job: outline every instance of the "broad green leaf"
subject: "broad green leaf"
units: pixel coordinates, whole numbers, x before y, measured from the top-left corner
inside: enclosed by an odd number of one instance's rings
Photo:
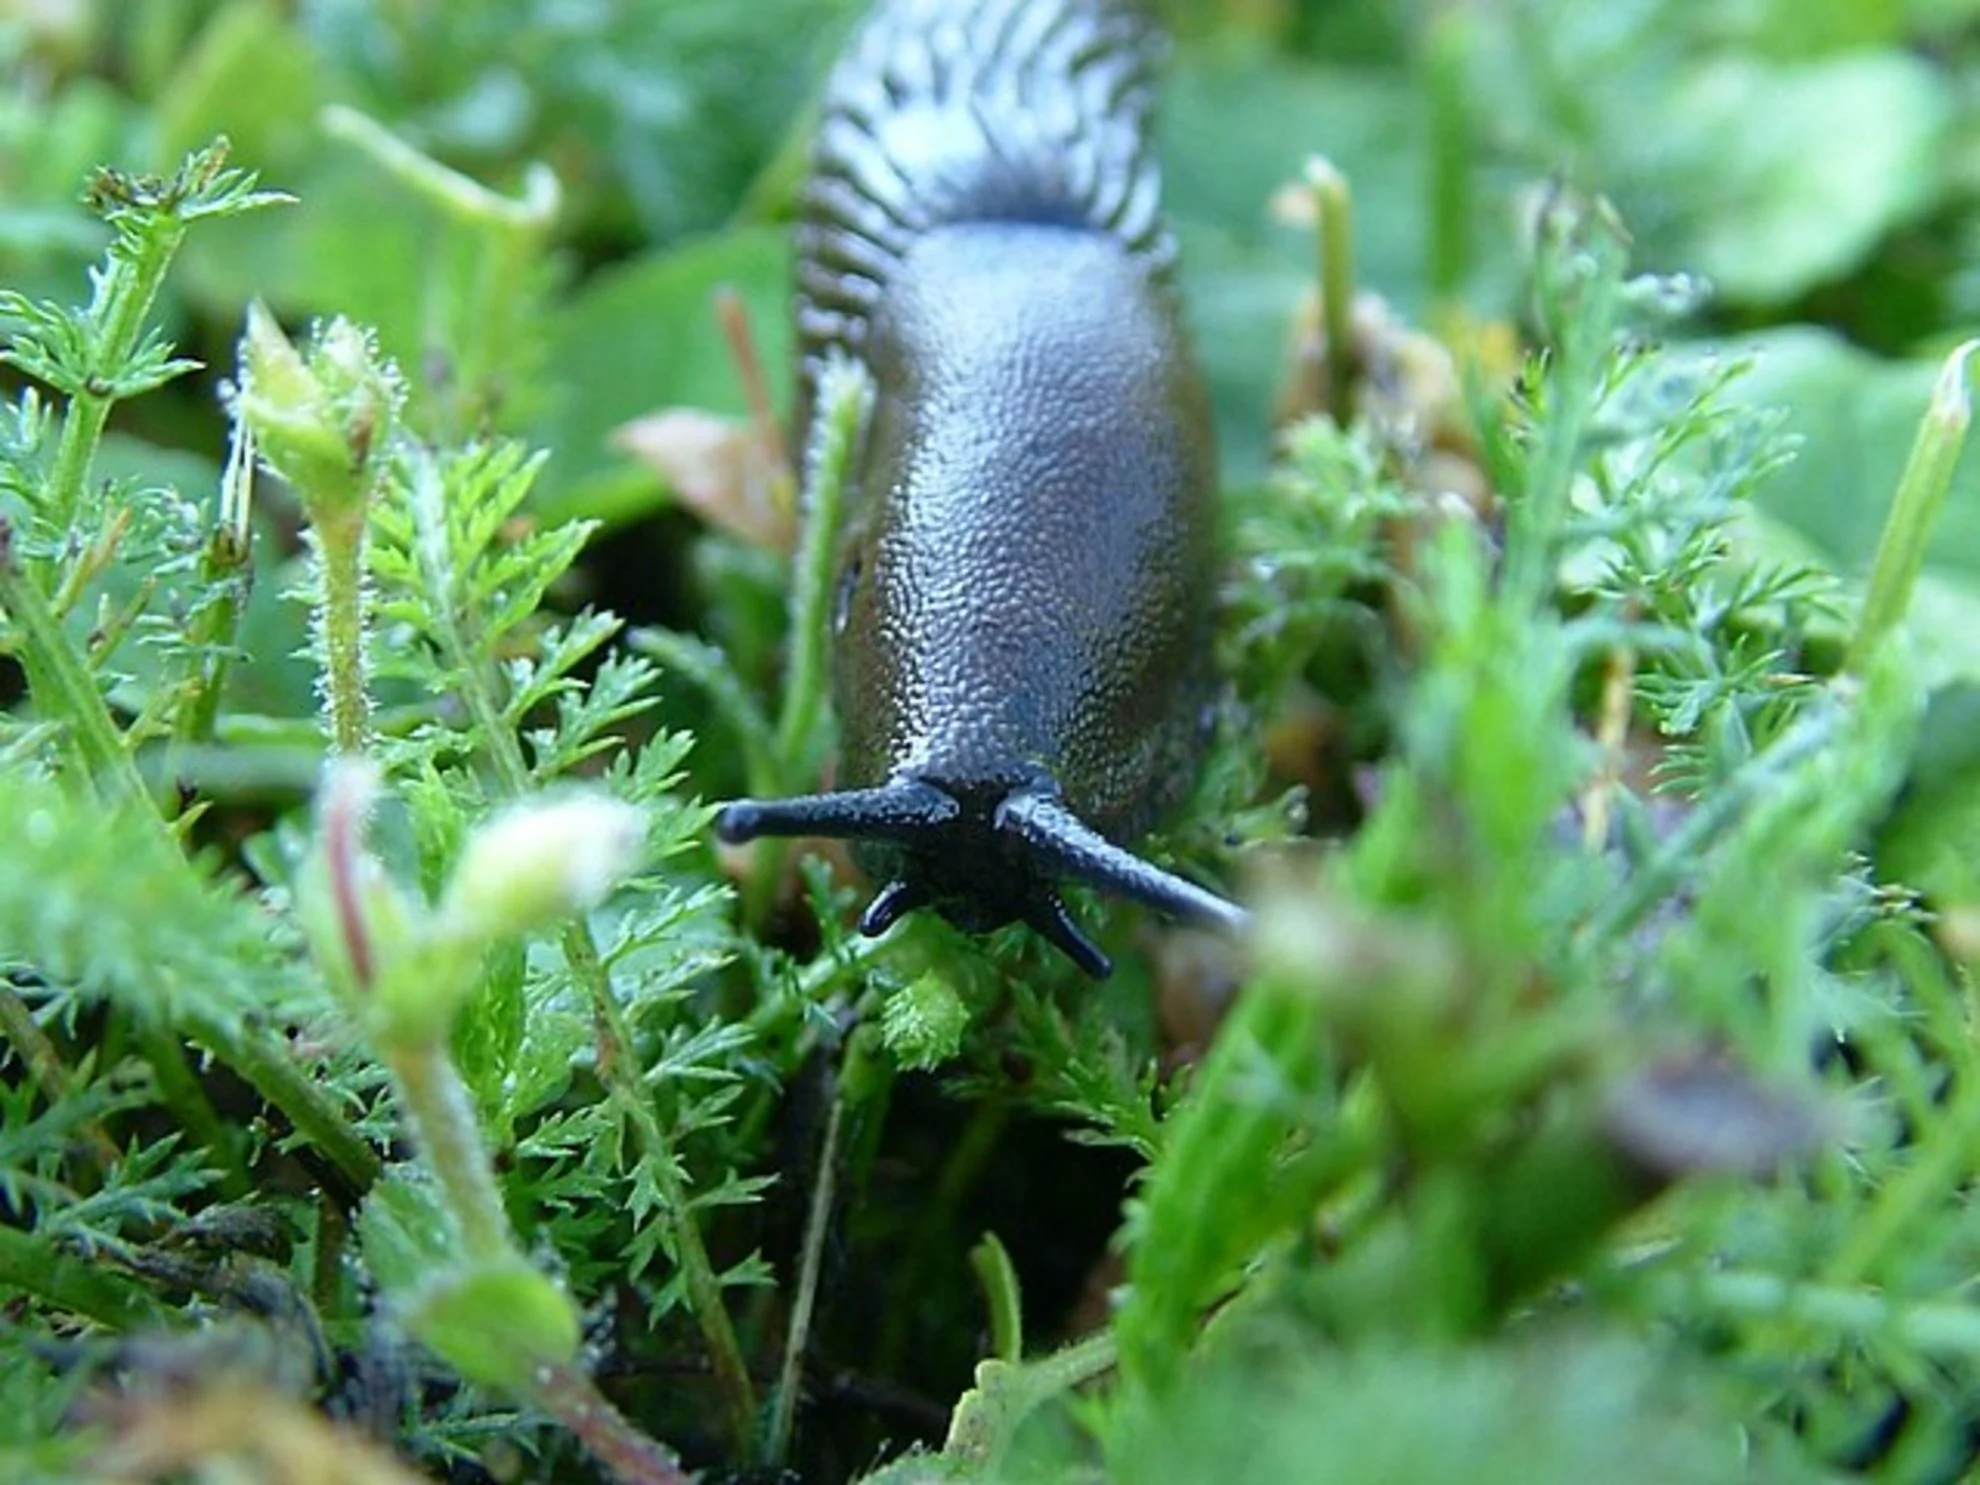
[[[1313,270],[1276,245],[1245,241],[1240,234],[1211,225],[1178,224],[1185,317],[1208,382],[1216,421],[1220,465],[1227,486],[1254,485],[1264,479],[1272,454],[1271,419],[1277,387],[1285,374],[1289,325],[1303,293],[1315,282]]]
[[[312,148],[323,87],[320,62],[272,0],[234,0],[211,19],[155,104],[156,133],[155,158],[172,163],[219,134],[230,138],[236,160],[267,173],[291,166]]]
[[[1299,180],[1307,157],[1323,153],[1350,181],[1354,190],[1357,254],[1364,282],[1408,304],[1419,296],[1426,259],[1422,243],[1421,206],[1425,185],[1419,90],[1401,72],[1305,65],[1253,48],[1223,47],[1186,55],[1165,81],[1161,102],[1161,152],[1167,209],[1182,224],[1211,224],[1249,244],[1269,245],[1305,272],[1315,263],[1312,230],[1275,224],[1269,206],[1280,187]]]
[[[788,231],[782,228],[744,228],[694,240],[678,248],[649,255],[594,277],[553,318],[549,331],[552,404],[530,432],[532,440],[553,451],[536,498],[536,510],[547,523],[578,518],[631,519],[657,506],[662,495],[653,477],[611,446],[612,432],[639,415],[666,406],[688,406],[730,413],[746,411],[742,385],[715,311],[716,290],[731,286],[742,296],[773,395],[784,395],[790,381]]]
[[[1938,368],[1937,359],[1892,362],[1862,352],[1828,331],[1794,326],[1740,341],[1732,349],[1754,353],[1753,370],[1734,385],[1736,395],[1753,405],[1785,408],[1789,429],[1802,441],[1799,457],[1757,493],[1760,507],[1814,544],[1831,566],[1848,575],[1866,571]],[[1980,457],[1968,448],[1927,558],[1943,576],[1980,578]]]
[[[1691,159],[1692,171],[1664,182],[1671,192],[1685,191],[1684,224],[1668,246],[1671,262],[1708,274],[1727,297],[1742,302],[1779,303],[1857,268],[1882,237],[1941,197],[1950,102],[1944,77],[1927,62],[1894,50],[1859,53],[1794,66],[1776,66],[1748,57],[1725,57],[1697,69],[1671,92],[1665,116],[1675,137],[1670,159]]]

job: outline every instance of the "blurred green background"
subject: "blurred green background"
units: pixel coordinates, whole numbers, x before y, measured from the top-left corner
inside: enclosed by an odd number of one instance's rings
[[[542,515],[598,514],[625,527],[672,504],[657,478],[608,442],[625,419],[673,403],[740,412],[741,390],[708,301],[722,282],[743,292],[779,396],[787,381],[785,213],[803,149],[805,111],[858,0],[0,0],[0,282],[71,300],[104,236],[76,199],[92,165],[163,169],[215,133],[300,204],[195,235],[163,307],[172,335],[213,370],[139,403],[119,425],[118,464],[211,490],[226,438],[220,391],[247,299],[258,294],[292,322],[338,311],[370,325],[456,427],[514,433],[552,451],[539,499]],[[1980,320],[1980,0],[1201,0],[1165,7],[1177,44],[1162,106],[1170,207],[1182,240],[1189,308],[1214,378],[1229,479],[1255,481],[1270,456],[1267,422],[1291,309],[1312,273],[1310,229],[1274,220],[1269,199],[1313,151],[1329,155],[1353,182],[1361,280],[1426,324],[1518,319],[1523,215],[1551,179],[1610,193],[1635,235],[1641,268],[1695,272],[1712,283],[1689,332],[1758,351],[1747,395],[1788,406],[1806,453],[1763,497],[1785,533],[1848,573],[1865,565],[1937,359]],[[513,248],[482,221],[444,210],[321,122],[326,103],[355,106],[421,150],[500,192],[519,192],[532,161],[554,170],[562,198],[548,237]],[[1953,669],[1979,676],[1980,506],[1970,459],[1935,545],[1926,599]],[[631,527],[601,585],[623,612],[693,623],[679,549],[691,526],[681,517]],[[300,694],[270,680],[268,707]]]

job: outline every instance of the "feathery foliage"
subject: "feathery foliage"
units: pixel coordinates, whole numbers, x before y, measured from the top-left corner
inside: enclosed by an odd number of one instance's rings
[[[1521,329],[1436,310],[1441,344],[1362,303],[1318,307],[1329,347],[1297,355],[1270,471],[1231,480],[1218,655],[1229,686],[1194,798],[1153,849],[1241,884],[1258,924],[1242,945],[1164,929],[1130,907],[1081,900],[1122,969],[1096,989],[1020,928],[973,939],[922,913],[875,941],[853,935],[844,863],[790,846],[717,851],[707,799],[814,787],[833,750],[826,684],[832,558],[872,386],[843,366],[821,388],[794,551],[778,547],[742,473],[767,411],[679,482],[713,530],[655,546],[614,524],[656,498],[591,444],[608,414],[707,356],[691,313],[717,274],[784,268],[751,225],[614,275],[584,259],[626,232],[717,220],[732,204],[676,149],[691,102],[742,94],[766,155],[775,89],[718,65],[738,24],[696,4],[598,25],[533,0],[404,30],[386,8],[225,6],[194,40],[160,7],[125,70],[186,54],[161,109],[176,130],[266,72],[334,164],[270,126],[257,144],[297,172],[302,211],[206,147],[165,177],[101,171],[85,195],[102,260],[84,283],[0,295],[0,1190],[0,1475],[12,1478],[719,1479],[913,1480],[1951,1478],[1971,1468],[1976,1371],[1974,912],[1955,874],[1909,883],[1893,868],[1886,821],[1962,775],[1958,644],[1904,623],[1967,426],[1966,348],[1943,361],[1865,598],[1765,519],[1819,479],[1760,356],[1684,338],[1705,300],[1693,279],[1631,275],[1629,243],[1602,202],[1556,187],[1518,241],[1471,249],[1468,66],[1492,51],[1455,13],[1426,38],[1437,292],[1492,274],[1525,285]],[[147,444],[216,344],[216,303],[239,360],[196,404],[233,422],[224,469]],[[1208,298],[1199,331],[1225,414],[1263,415],[1239,295]],[[1506,125],[1584,132],[1578,159],[1666,180],[1555,80]],[[514,36],[602,144],[521,112],[507,58]],[[1846,259],[1796,254],[1730,283],[1740,306],[1803,292]],[[419,107],[316,110],[316,57],[372,104],[419,92]],[[440,224],[431,254],[361,196],[360,177]],[[1900,861],[1960,859],[1970,816],[1952,807]],[[413,142],[514,166],[514,197],[444,165]],[[1649,240],[1738,263],[1725,241],[1652,213]],[[1236,189],[1177,138],[1179,201]],[[657,36],[679,66],[635,87],[616,49]],[[1210,283],[1276,284],[1233,236]],[[1222,121],[1215,62],[1180,88],[1184,107]],[[1641,0],[1615,34],[1675,35],[1662,0]],[[1850,207],[1858,236],[1905,219],[1889,192]],[[1860,104],[1911,62],[1838,71]],[[796,76],[808,32],[793,8],[773,65]],[[1795,104],[1808,78],[1774,59],[1767,96]],[[1357,200],[1317,169],[1336,238]],[[1610,44],[1565,26],[1520,56]],[[1938,127],[1923,104],[1892,123],[1909,149]],[[0,104],[0,140],[42,136]]]

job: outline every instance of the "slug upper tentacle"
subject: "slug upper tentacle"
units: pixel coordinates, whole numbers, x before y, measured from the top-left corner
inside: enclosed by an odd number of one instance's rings
[[[1190,921],[1235,928],[1242,910],[1123,847],[1186,790],[1212,680],[1208,669],[1215,461],[1207,396],[1181,327],[1147,121],[1157,40],[1130,0],[884,0],[857,35],[829,82],[798,231],[799,422],[808,421],[816,378],[835,351],[863,361],[877,393],[857,464],[839,571],[834,686],[841,724],[843,792],[784,800],[735,802],[717,820],[723,838],[810,834],[846,838],[881,888],[860,923],[870,933],[925,905],[972,930],[1025,921],[1095,976],[1110,967],[1057,897],[1055,882],[1088,882]]]

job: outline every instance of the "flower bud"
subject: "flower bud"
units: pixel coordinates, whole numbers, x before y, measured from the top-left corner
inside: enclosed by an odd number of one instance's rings
[[[263,304],[251,301],[240,350],[241,382],[234,400],[234,415],[252,436],[264,464],[294,489],[313,525],[346,525],[357,520],[377,483],[404,394],[398,369],[380,354],[368,334],[340,316],[317,329],[306,351],[299,352]]]
[[[582,1336],[577,1309],[565,1291],[518,1259],[462,1266],[439,1274],[408,1299],[405,1316],[409,1329],[467,1379],[517,1395],[528,1395],[541,1368],[568,1365],[577,1356]]]
[[[443,911],[447,932],[460,939],[482,941],[537,931],[596,905],[637,866],[645,839],[645,821],[638,810],[608,795],[588,790],[514,805],[479,828],[467,842],[444,899]]]
[[[364,845],[364,829],[379,786],[376,771],[369,763],[339,758],[327,768],[319,797],[317,842],[298,883],[299,908],[312,951],[335,988],[348,997],[368,997],[384,974],[403,957],[416,931],[415,910]]]

